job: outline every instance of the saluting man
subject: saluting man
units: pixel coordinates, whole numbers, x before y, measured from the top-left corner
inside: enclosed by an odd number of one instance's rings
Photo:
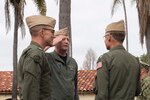
[[[58,38],[61,37],[61,41],[56,44],[55,46],[55,50],[53,52],[49,53],[47,53],[47,55],[51,70],[51,88],[52,86],[51,92],[52,100],[79,100],[77,88],[77,79],[78,67],[76,62],[73,58],[68,56],[67,51],[68,53],[69,43],[69,32],[67,27],[55,32],[55,36]]]
[[[95,81],[94,88],[94,92],[96,95],[95,100],[134,100],[134,97],[138,95],[140,92],[140,65],[138,60],[132,55],[126,51],[122,44],[123,44],[124,38],[125,38],[125,34],[124,21],[122,20],[120,21],[109,24],[106,28],[105,33],[106,31],[104,38],[105,36],[105,42],[106,48],[110,51],[106,53],[105,53],[100,57],[99,58],[97,62],[97,75]]]
[[[29,28],[30,34],[31,34],[31,38],[32,40],[30,44],[23,52],[20,58],[18,68],[18,79],[19,91],[19,95],[21,100],[51,100],[51,94],[50,89],[51,91],[50,82],[50,68],[49,68],[47,59],[44,51],[42,50],[47,46],[52,46],[54,35],[54,28],[56,21],[54,18],[46,16],[38,15],[34,15],[26,18],[26,22]]]
[[[141,62],[140,61],[141,67],[141,71],[140,75],[141,83],[141,92],[139,96],[138,95],[137,100],[150,100],[150,78],[149,74],[148,76],[150,67],[147,63]]]

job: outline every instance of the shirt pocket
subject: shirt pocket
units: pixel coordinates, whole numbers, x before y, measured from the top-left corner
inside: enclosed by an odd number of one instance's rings
[[[69,69],[68,70],[70,78],[74,79],[75,75],[75,72],[76,70],[74,66],[69,66]]]

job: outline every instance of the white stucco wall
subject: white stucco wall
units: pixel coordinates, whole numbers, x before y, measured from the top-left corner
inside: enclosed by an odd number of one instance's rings
[[[94,100],[95,99],[95,95],[93,94],[79,94],[79,100]],[[138,100],[136,98],[136,96],[134,100]]]
[[[94,100],[95,95],[93,94],[79,94],[79,100]],[[11,96],[10,94],[6,95],[4,94],[0,94],[0,100],[5,100],[12,97]]]
[[[12,97],[11,96],[9,93],[8,95],[4,94],[0,94],[0,100],[5,100]]]
[[[13,96],[10,94],[0,94],[0,100],[5,100],[11,98]],[[16,97],[18,98],[20,97]],[[19,100],[20,99],[18,99],[18,100]]]
[[[94,94],[79,94],[79,100],[94,100],[95,96]]]
[[[79,100],[94,100],[95,96],[94,94],[79,94]],[[10,94],[6,95],[4,94],[0,94],[0,100],[5,100],[12,97],[11,96]],[[19,100],[19,99],[18,98],[18,100]],[[136,99],[135,98],[135,100],[136,100]]]

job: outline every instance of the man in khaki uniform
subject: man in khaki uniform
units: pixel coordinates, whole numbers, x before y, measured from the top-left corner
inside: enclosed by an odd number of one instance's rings
[[[150,100],[150,76],[148,75],[150,67],[149,65],[143,62],[141,62],[141,76],[140,74],[141,82],[141,93],[140,94],[137,98],[137,100]]]
[[[50,88],[51,90],[50,83],[50,70],[49,68],[47,59],[43,50],[46,46],[52,46],[52,44],[54,36],[53,37],[54,31],[54,27],[56,22],[54,18],[49,17],[40,15],[34,15],[26,18],[26,22],[29,28],[32,40],[30,44],[23,52],[19,60],[18,69],[18,77],[19,95],[21,100],[51,100],[51,96]]]
[[[55,31],[55,36],[58,37],[63,37],[61,41],[55,45],[55,49],[54,52],[48,53],[47,55],[51,70],[51,85],[52,89],[51,94],[52,100],[79,100],[77,88],[77,79],[78,67],[76,62],[75,59],[72,58],[68,56],[67,51],[68,53],[69,43],[69,37],[68,28],[64,28],[60,30],[56,32]]]
[[[97,75],[95,81],[94,89],[94,93],[96,94],[95,100],[134,100],[134,96],[138,95],[140,92],[140,65],[138,60],[132,55],[126,51],[122,44],[123,44],[124,38],[125,38],[125,34],[124,22],[123,20],[109,24],[106,28],[105,41],[106,48],[110,51],[104,54],[100,57],[99,58],[97,62]]]

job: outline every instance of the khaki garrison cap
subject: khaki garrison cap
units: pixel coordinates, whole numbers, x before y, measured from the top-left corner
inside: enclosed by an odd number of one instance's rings
[[[55,36],[62,35],[68,35],[69,33],[68,27],[67,27],[60,29],[60,30],[55,32],[54,34]]]
[[[124,22],[125,21],[121,20],[117,22],[114,22],[110,24],[106,27],[105,32],[120,32],[125,33],[125,29]]]
[[[145,69],[149,70],[150,66],[146,63],[141,61],[140,62],[141,66],[140,64],[141,68],[145,68]]]
[[[31,28],[37,25],[45,25],[49,26],[53,29],[54,29],[56,22],[56,20],[54,18],[46,16],[40,15],[32,15],[34,16],[30,16],[26,18],[26,22],[29,28]]]

